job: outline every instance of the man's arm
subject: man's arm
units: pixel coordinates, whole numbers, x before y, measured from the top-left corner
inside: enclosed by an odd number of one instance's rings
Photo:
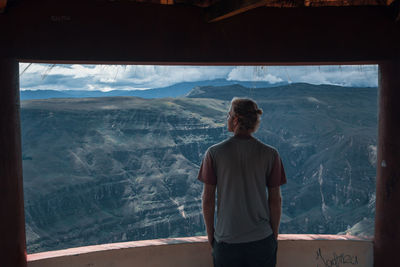
[[[268,188],[268,200],[270,212],[270,221],[272,229],[276,239],[277,239],[279,231],[279,227],[281,215],[281,196],[280,187],[278,186],[276,187]]]
[[[216,185],[206,184],[205,182],[202,197],[202,203],[203,215],[207,233],[208,239],[209,242],[211,246],[214,238],[214,223],[215,201],[215,197]]]

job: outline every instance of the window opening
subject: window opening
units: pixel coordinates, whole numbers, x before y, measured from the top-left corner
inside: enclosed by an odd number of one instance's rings
[[[288,176],[288,184],[282,187],[283,203],[282,208],[281,233],[301,234],[306,233],[331,234],[373,235],[375,199],[377,113],[377,65],[347,66],[207,66],[74,65],[21,63],[20,68],[23,165],[27,244],[29,253],[95,244],[172,237],[205,235],[201,211],[202,184],[196,180],[198,169],[205,151],[209,146],[227,138],[226,115],[230,100],[235,96],[253,98],[264,111],[256,137],[277,148],[281,155]]]

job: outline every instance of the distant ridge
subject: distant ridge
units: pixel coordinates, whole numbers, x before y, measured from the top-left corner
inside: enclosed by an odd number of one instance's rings
[[[20,100],[40,99],[61,98],[75,98],[98,97],[121,96],[135,96],[143,98],[154,98],[175,97],[184,96],[190,92],[194,88],[208,86],[228,86],[237,84],[249,88],[260,88],[273,87],[286,84],[286,82],[272,84],[268,82],[258,81],[231,81],[223,79],[214,79],[216,80],[211,80],[192,82],[184,82],[165,87],[143,90],[114,90],[106,92],[98,90],[93,91],[79,90],[64,90],[60,91],[54,90],[25,90],[20,92]]]
[[[191,98],[211,98],[223,100],[231,100],[233,95],[237,97],[248,97],[252,98],[265,97],[286,97],[295,95],[298,96],[305,94],[314,93],[318,95],[324,94],[325,90],[330,92],[329,94],[335,93],[346,94],[350,91],[354,92],[354,90],[359,91],[369,90],[371,87],[345,87],[334,85],[317,85],[305,83],[292,83],[294,84],[289,84],[266,87],[262,88],[258,87],[254,88],[247,88],[240,84],[220,86],[209,86],[195,87],[184,96]]]
[[[62,91],[50,90],[27,90],[23,91],[20,91],[20,100],[39,99],[58,98],[67,98],[71,97],[70,94],[67,93]]]

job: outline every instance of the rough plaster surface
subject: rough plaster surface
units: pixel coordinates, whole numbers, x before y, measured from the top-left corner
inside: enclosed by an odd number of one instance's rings
[[[211,251],[205,237],[191,237],[187,238],[175,238],[119,243],[101,245],[46,252],[28,255],[28,267],[90,267],[132,267],[136,266],[147,267],[163,266],[168,267],[186,266],[195,267],[212,266]],[[373,267],[373,245],[372,241],[349,236],[319,235],[279,235],[278,262],[277,267],[295,266],[300,267],[340,267],[352,266]]]

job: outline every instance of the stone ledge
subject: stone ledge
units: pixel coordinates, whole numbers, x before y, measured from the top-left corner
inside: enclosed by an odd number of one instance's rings
[[[162,239],[146,240],[126,242],[104,244],[72,248],[61,250],[41,252],[40,253],[30,254],[27,255],[28,262],[43,259],[57,257],[67,256],[71,256],[88,253],[113,250],[133,248],[142,247],[153,246],[168,245],[190,243],[200,243],[207,242],[207,236],[199,236],[197,237],[169,238]]]
[[[41,252],[41,253],[30,254],[27,256],[28,262],[57,257],[76,256],[82,254],[105,251],[144,247],[167,245],[172,245],[190,243],[207,243],[207,236],[196,236],[194,237],[171,238],[148,240],[114,243],[105,244],[71,248],[62,250]],[[280,234],[277,241],[357,241],[372,242],[371,239],[347,235],[331,235],[309,234]]]

